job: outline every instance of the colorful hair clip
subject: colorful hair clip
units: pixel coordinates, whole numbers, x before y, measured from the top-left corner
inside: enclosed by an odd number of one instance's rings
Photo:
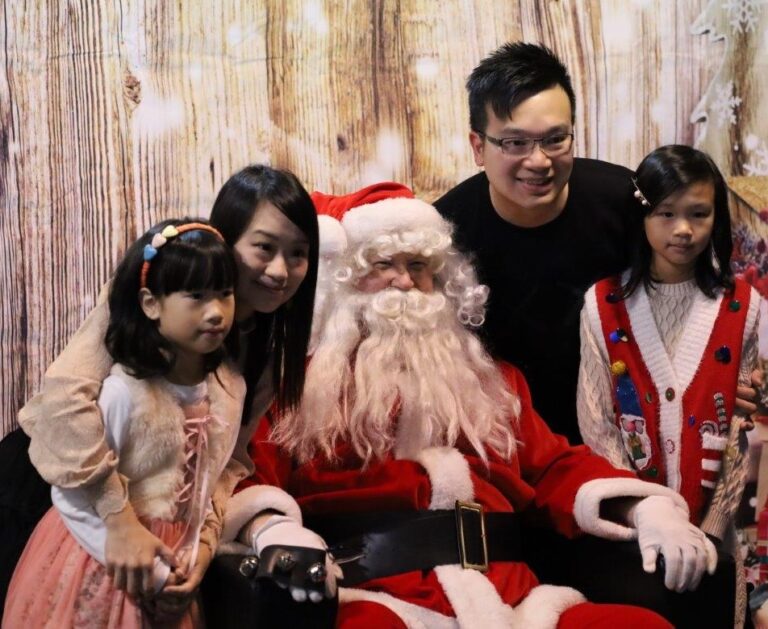
[[[143,252],[143,257],[144,261],[141,269],[140,280],[140,288],[146,288],[148,274],[150,267],[150,262],[157,254],[158,250],[164,246],[168,241],[185,232],[197,230],[203,230],[212,233],[224,242],[224,239],[220,232],[211,226],[203,223],[198,223],[194,222],[177,226],[169,225],[164,228],[161,232],[154,234],[150,244],[145,245]]]
[[[639,188],[636,178],[632,177],[631,180],[635,189],[634,196],[642,205],[646,207],[650,207],[650,203]]]

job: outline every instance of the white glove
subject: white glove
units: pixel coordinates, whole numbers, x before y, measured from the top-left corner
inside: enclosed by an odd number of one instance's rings
[[[696,589],[706,569],[709,574],[714,573],[717,565],[717,551],[712,543],[701,530],[689,522],[687,513],[666,496],[651,496],[642,500],[633,508],[632,519],[637,530],[644,570],[648,573],[655,572],[658,555],[663,555],[665,563],[665,586],[669,589],[679,592]]]
[[[312,531],[304,527],[291,517],[277,514],[272,516],[259,526],[249,525],[247,535],[252,547],[259,556],[263,549],[271,545],[286,546],[294,546],[327,551],[327,546],[322,538]],[[335,596],[337,586],[336,581],[342,578],[342,572],[330,553],[326,553],[326,573],[325,588],[327,597],[331,598]],[[308,598],[313,602],[319,602],[324,598],[319,592],[291,586],[289,591],[296,602],[304,602]]]

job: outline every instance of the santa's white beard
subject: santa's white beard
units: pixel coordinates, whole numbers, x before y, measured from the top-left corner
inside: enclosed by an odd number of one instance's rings
[[[510,457],[515,448],[512,423],[519,412],[519,400],[509,389],[502,375],[476,338],[460,325],[450,303],[443,294],[391,289],[369,294],[348,289],[334,295],[334,307],[321,324],[318,343],[307,372],[302,403],[296,414],[282,417],[274,433],[274,438],[300,460],[305,461],[320,453],[333,460],[336,443],[345,440],[366,463],[392,452],[398,458],[411,458],[426,447],[454,445],[462,435],[484,459],[488,446],[504,457]]]

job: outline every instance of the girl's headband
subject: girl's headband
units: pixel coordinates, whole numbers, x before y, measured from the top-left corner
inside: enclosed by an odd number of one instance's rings
[[[150,262],[156,255],[159,249],[165,245],[170,240],[186,232],[196,230],[203,230],[212,233],[224,242],[224,239],[220,232],[211,226],[203,223],[194,222],[176,226],[172,225],[166,226],[161,232],[154,234],[150,244],[148,244],[144,247],[143,256],[144,261],[141,269],[140,280],[140,288],[146,288],[147,279],[150,266]]]

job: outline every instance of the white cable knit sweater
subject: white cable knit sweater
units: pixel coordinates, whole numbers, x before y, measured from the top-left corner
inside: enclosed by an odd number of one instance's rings
[[[610,364],[601,340],[596,337],[585,307],[581,314],[581,359],[577,397],[577,408],[580,430],[585,443],[617,467],[628,469],[632,468],[619,431],[615,424],[611,388]],[[674,358],[698,289],[695,280],[675,284],[659,284],[648,293],[651,309],[657,329],[670,357]],[[726,460],[707,515],[702,525],[702,530],[721,538],[737,507],[746,476],[748,460],[743,451],[730,460]],[[757,366],[757,331],[759,307],[759,296],[753,291],[747,316],[739,374],[739,384],[750,385],[750,372]],[[738,442],[741,432],[737,430],[731,432],[730,452],[739,452]],[[646,290],[641,286],[637,290]]]

